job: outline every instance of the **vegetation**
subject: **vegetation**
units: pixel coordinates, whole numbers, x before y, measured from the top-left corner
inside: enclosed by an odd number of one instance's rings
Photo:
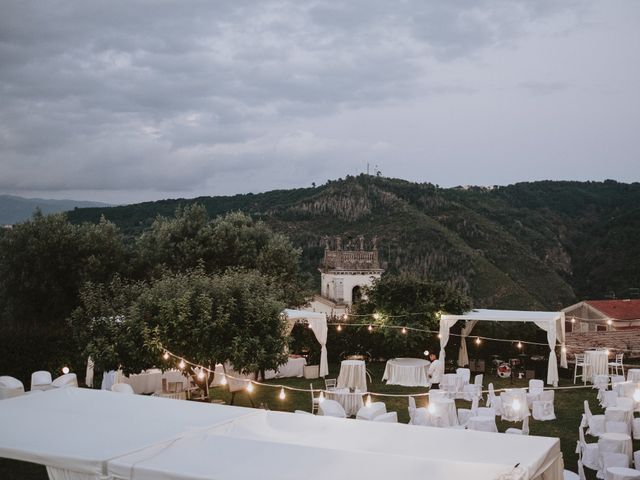
[[[640,183],[626,184],[614,182],[533,182],[493,188],[476,187],[443,189],[428,183],[419,184],[388,178],[361,175],[327,183],[319,187],[223,197],[203,197],[191,200],[179,199],[102,209],[77,209],[69,214],[72,222],[99,221],[101,214],[115,223],[128,235],[139,235],[151,225],[156,215],[169,215],[178,207],[196,203],[203,205],[211,216],[239,210],[262,220],[272,229],[288,236],[296,247],[302,248],[302,269],[310,276],[317,276],[317,267],[323,251],[321,240],[324,235],[341,235],[348,240],[364,233],[378,236],[381,256],[389,273],[407,273],[447,283],[471,297],[474,307],[558,309],[582,298],[599,298],[613,293],[619,297],[629,296],[630,288],[640,287],[640,269],[636,268],[640,245],[637,241],[640,224]]]

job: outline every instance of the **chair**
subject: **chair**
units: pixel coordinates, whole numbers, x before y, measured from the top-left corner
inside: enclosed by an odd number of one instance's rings
[[[600,466],[598,443],[586,443],[584,435],[584,431],[582,425],[579,428],[579,437],[577,450],[581,464],[592,470],[598,470]]]
[[[446,392],[442,390],[438,389],[433,389],[429,391],[429,400],[436,400],[440,398],[444,399],[448,397]]]
[[[619,383],[623,383],[626,381],[624,375],[619,375],[615,374],[610,376],[611,380],[612,388],[617,384]]]
[[[522,400],[516,391],[505,391],[500,395],[502,408],[501,417],[502,420],[511,421],[522,421],[525,415],[529,415],[528,407],[523,397]]]
[[[585,400],[584,403],[585,420],[586,420],[588,428],[586,433],[593,436],[599,436],[600,434],[605,432],[605,415],[593,415],[590,410],[588,400]]]
[[[377,416],[372,420],[375,422],[398,423],[397,412],[393,411],[394,412],[388,412]]]
[[[469,368],[457,368],[456,370],[456,374],[462,378],[463,386],[469,384],[470,382],[470,378],[471,372]]]
[[[580,479],[579,475],[571,471],[565,469],[564,471],[563,469],[563,480],[583,480],[581,479]]]
[[[477,410],[477,416],[480,416],[495,417],[497,413],[495,409],[491,407],[479,407]]]
[[[624,371],[623,360],[624,353],[620,353],[615,355],[615,359],[613,362],[609,362],[608,365],[609,373],[613,373],[616,375],[620,375],[618,374],[624,375]]]
[[[334,400],[326,399],[318,405],[318,414],[322,416],[327,416],[339,418],[346,418],[347,416],[345,411],[341,404]]]
[[[636,467],[640,467],[640,450],[633,452],[633,458],[634,466]],[[639,469],[640,471],[640,468]]]
[[[619,396],[616,400],[616,406],[628,410],[632,411],[634,408],[634,401],[632,398],[626,397],[621,397]]]
[[[538,400],[533,400],[532,411],[532,415],[535,420],[545,421],[554,420],[556,419],[554,408],[554,404],[555,392],[552,390],[543,391]]]
[[[479,398],[475,395],[472,400],[472,404],[470,409],[462,408],[457,408],[458,421],[459,425],[466,426],[470,417],[477,415],[478,406],[479,402]]]
[[[539,379],[530,379],[529,383],[527,395],[527,402],[529,407],[531,408],[534,400],[538,400],[540,396],[544,390],[544,381]]]
[[[619,453],[608,452],[603,454],[601,458],[602,462],[602,469],[605,473],[605,479],[609,479],[614,477],[608,473],[608,469],[612,467],[616,467],[629,468],[629,460],[627,454]]]
[[[319,393],[321,394],[317,397],[314,396],[314,388],[312,383],[310,383],[310,391],[312,403],[311,413],[314,414],[318,412],[318,408],[320,403],[324,402],[324,396],[322,392]]]
[[[640,480],[640,471],[635,469],[624,467],[609,467],[605,472],[605,480]]]
[[[446,393],[447,397],[452,399],[456,397],[459,392],[460,381],[460,377],[456,374],[443,374],[440,384],[440,389]]]
[[[111,391],[114,392],[124,394],[136,394],[131,386],[131,385],[124,383],[117,383],[113,385],[112,384]]]
[[[409,415],[410,419],[409,424],[418,425],[426,425],[428,422],[428,411],[426,407],[422,407],[418,408],[416,405],[415,399],[413,396],[409,396],[408,399],[409,406],[408,407]]]
[[[337,385],[337,379],[333,378],[334,379],[325,379],[325,390],[330,391],[335,389]]]
[[[629,427],[627,422],[617,421],[605,421],[605,433],[620,433],[629,434]]]
[[[463,399],[468,401],[472,401],[474,397],[479,397],[477,398],[482,399],[482,392],[483,374],[477,374],[474,378],[474,383],[470,384],[464,385],[463,390]]]
[[[67,373],[69,374],[64,374],[56,378],[51,384],[53,388],[76,387],[78,387],[77,377],[75,373]]]
[[[632,422],[632,431],[633,439],[637,440],[640,439],[640,418],[634,418]],[[640,468],[640,463],[636,465]]]
[[[51,388],[52,378],[51,373],[47,371],[37,371],[32,373],[31,380],[31,390],[47,390]]]
[[[13,377],[9,376],[0,376],[0,400],[17,396],[23,395],[25,392],[23,383],[19,380]]]
[[[600,374],[594,376],[592,388],[602,390],[607,390],[609,385],[609,375]]]
[[[356,415],[356,419],[365,420],[371,421],[377,419],[375,418],[381,415],[387,413],[385,403],[381,402],[375,402],[370,405],[361,407],[358,411]]]
[[[523,421],[522,423],[522,427],[520,429],[516,428],[508,428],[504,433],[508,434],[529,435],[529,416],[526,416]]]
[[[609,390],[602,392],[601,407],[605,408],[613,406],[617,406],[618,392],[613,390]]]
[[[574,385],[577,378],[582,378],[585,386],[588,378],[588,372],[590,365],[586,362],[585,353],[575,353],[574,377]],[[578,368],[581,368],[581,372],[578,376]]]
[[[488,388],[488,395],[486,405],[488,407],[493,407],[498,414],[502,414],[502,402],[501,398],[496,396],[494,390],[493,383],[489,383]]]

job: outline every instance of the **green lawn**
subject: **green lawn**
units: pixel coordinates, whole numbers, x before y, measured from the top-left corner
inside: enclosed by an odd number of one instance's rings
[[[557,390],[555,398],[555,409],[557,420],[544,422],[530,420],[530,435],[552,436],[560,439],[566,469],[577,471],[577,456],[575,452],[577,437],[577,431],[583,409],[583,401],[588,398],[593,414],[601,413],[601,408],[597,405],[595,389]],[[297,409],[310,411],[311,399],[309,393],[287,391],[286,400],[278,399],[279,389],[256,386],[251,396],[257,407],[261,404],[273,410],[292,411]],[[4,459],[0,459],[0,479],[43,480],[47,478],[44,467]],[[367,366],[374,380],[369,389],[383,393],[415,393],[426,392],[425,388],[418,388],[387,386],[380,380],[384,370],[384,363],[372,363]],[[385,401],[388,411],[397,411],[400,422],[408,423],[407,398],[391,398],[387,397],[376,399],[374,395],[373,400]],[[309,388],[309,383],[313,382],[315,388],[321,388],[324,384],[322,379],[310,380],[295,378],[274,380],[266,383],[281,384],[294,387]],[[493,382],[495,388],[510,387],[527,387],[527,381],[523,380],[505,380],[485,374],[485,389],[488,382]],[[232,395],[221,388],[211,390],[212,398],[229,402]],[[242,392],[235,395],[234,405],[250,406],[248,394]],[[498,421],[498,429],[502,432],[511,426],[520,426],[513,423]],[[337,365],[330,365],[331,377],[340,369]],[[588,479],[595,479],[595,472],[586,469]],[[561,379],[560,387],[572,385],[569,380]],[[469,407],[469,402],[457,400],[458,406]],[[427,402],[425,399],[417,398],[418,407]],[[634,450],[640,449],[640,441],[634,441]],[[587,438],[588,442],[597,441],[593,438]]]

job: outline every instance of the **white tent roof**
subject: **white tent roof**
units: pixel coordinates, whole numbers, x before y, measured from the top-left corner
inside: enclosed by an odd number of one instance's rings
[[[285,309],[284,312],[289,320],[322,320],[326,321],[326,314],[318,312],[307,311],[303,310]]]
[[[477,309],[460,315],[442,315],[443,318],[455,318],[458,320],[475,320],[484,321],[507,322],[554,322],[560,319],[564,314],[561,312],[535,311],[496,310],[486,309]]]
[[[341,419],[197,403],[76,388],[68,388],[3,400],[0,405],[0,456],[43,464],[96,478],[148,480],[157,479],[193,480],[205,478],[216,480],[253,480],[257,478],[310,479],[365,477],[372,480],[394,478],[413,479],[424,478],[453,480],[458,478],[493,479],[512,470],[518,462],[524,471],[523,480],[534,479],[545,473],[545,479],[561,480],[563,467],[558,438],[520,436]]]

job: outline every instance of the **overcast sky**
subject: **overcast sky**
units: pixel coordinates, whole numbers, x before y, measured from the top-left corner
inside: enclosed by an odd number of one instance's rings
[[[450,186],[470,184],[489,185],[544,179],[640,181],[640,1],[489,0],[209,1],[58,1],[0,0],[0,193],[126,203],[153,199],[254,192],[311,185],[377,168],[383,175]]]

